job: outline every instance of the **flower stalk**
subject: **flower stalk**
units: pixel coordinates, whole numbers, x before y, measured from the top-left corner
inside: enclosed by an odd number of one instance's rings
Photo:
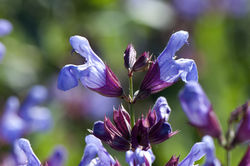
[[[135,115],[133,109],[133,78],[132,74],[129,74],[129,96],[130,100],[129,105],[129,111],[131,118],[131,127],[133,127],[135,123]]]

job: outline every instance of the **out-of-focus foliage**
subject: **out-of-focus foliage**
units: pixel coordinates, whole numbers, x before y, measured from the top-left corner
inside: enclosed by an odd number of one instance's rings
[[[206,8],[194,17],[185,17],[178,9],[174,1],[152,0],[130,0],[126,1],[104,0],[100,1],[96,0],[20,0],[16,1],[6,0],[0,0],[0,17],[7,19],[13,24],[12,34],[0,39],[6,47],[6,54],[0,65],[0,92],[1,114],[7,97],[15,95],[22,99],[33,84],[45,84],[50,90],[50,108],[54,118],[54,128],[48,132],[29,135],[28,137],[37,156],[43,161],[57,144],[63,144],[68,149],[68,158],[67,165],[77,165],[80,161],[84,147],[84,138],[88,133],[87,129],[91,129],[95,119],[104,120],[100,116],[96,117],[92,114],[88,114],[86,109],[77,107],[77,101],[82,102],[77,98],[68,102],[68,106],[59,99],[55,88],[56,80],[60,69],[66,64],[81,64],[85,61],[78,55],[71,56],[71,48],[69,42],[69,37],[76,34],[87,37],[93,49],[112,69],[117,74],[126,92],[128,86],[128,82],[123,64],[123,52],[129,43],[133,44],[139,55],[145,51],[149,51],[156,58],[166,45],[171,34],[178,30],[185,30],[190,32],[189,44],[177,53],[178,57],[192,58],[197,62],[200,82],[212,103],[225,132],[227,120],[231,112],[239,105],[243,104],[250,96],[250,54],[250,18],[250,12],[246,10],[243,14],[236,14],[224,7],[220,8],[215,5]],[[172,110],[169,120],[174,130],[179,129],[181,132],[169,140],[159,145],[154,146],[153,149],[156,159],[153,165],[164,165],[173,154],[180,155],[180,161],[186,156],[194,143],[200,141],[201,137],[194,128],[188,125],[187,120],[182,110],[177,96],[179,91],[183,87],[183,83],[179,82],[160,93],[152,96],[143,101],[136,103],[135,108],[137,116],[153,107],[156,98],[161,95],[166,97]],[[239,147],[233,150],[232,165],[237,165],[245,152]],[[125,153],[117,153],[107,146],[107,150],[123,164],[125,163]],[[217,158],[224,163],[225,152],[215,141]],[[138,89],[141,81],[145,73],[135,73],[134,89]],[[9,145],[0,145],[0,157],[8,153]],[[99,113],[103,110],[102,104],[99,100]],[[60,96],[65,94],[71,92],[61,92]],[[90,98],[86,97],[87,103],[96,103],[88,102]],[[109,111],[112,112],[112,106]]]

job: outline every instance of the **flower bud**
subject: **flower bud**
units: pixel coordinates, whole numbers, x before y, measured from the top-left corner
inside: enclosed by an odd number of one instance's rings
[[[176,157],[175,155],[171,157],[171,158],[165,166],[178,166],[179,158],[180,157]]]
[[[241,143],[247,141],[249,141],[250,139],[250,126],[249,128],[250,124],[250,101],[248,101],[242,108],[244,109],[242,110],[244,115],[243,114],[243,119],[242,119],[238,128],[236,132],[235,137],[232,143],[233,147],[236,144]]]
[[[149,64],[151,57],[149,56],[149,52],[144,52],[136,61],[133,66],[132,71],[136,72],[145,70],[145,69],[149,68]]]
[[[124,52],[124,64],[127,69],[132,69],[132,68],[136,61],[136,52],[132,44],[129,44]]]

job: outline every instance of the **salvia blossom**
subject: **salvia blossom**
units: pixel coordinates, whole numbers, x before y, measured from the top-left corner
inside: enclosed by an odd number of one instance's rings
[[[80,54],[86,61],[86,63],[82,65],[74,65],[70,64],[63,67],[60,72],[58,79],[58,88],[65,91],[73,88],[78,86],[78,80],[80,80],[84,87],[88,88],[101,94],[105,96],[114,97],[118,97],[122,96],[123,92],[121,85],[118,79],[108,66],[99,58],[91,48],[89,43],[87,39],[83,37],[79,36],[73,36],[70,38],[70,42],[75,52]]]
[[[139,166],[143,165],[147,166],[151,166],[155,159],[155,157],[151,149],[149,149],[146,151],[142,150],[139,148],[138,148],[134,151],[130,150],[126,152],[126,161],[129,165],[130,166]]]
[[[20,106],[19,100],[15,97],[11,97],[7,100],[3,115],[2,115],[0,123],[0,139],[6,142],[13,143],[15,140],[28,133],[38,131],[43,131],[48,130],[51,126],[52,122],[52,118],[50,112],[47,108],[40,106],[37,105],[40,104],[47,98],[47,91],[45,87],[36,85],[32,88],[28,96],[24,101],[22,105]]]
[[[159,97],[156,101],[154,106],[152,110],[155,110],[156,114],[156,117],[157,121],[162,120],[160,119],[165,119],[165,121],[168,121],[170,114],[171,110],[165,97]]]
[[[249,145],[246,152],[239,165],[240,166],[250,166],[250,145]]]
[[[211,104],[209,100],[199,84],[199,83],[195,82],[191,82],[187,84],[186,84],[182,91],[180,92],[179,96],[181,103],[183,109],[188,118],[190,123],[197,128],[204,134],[206,134],[219,138],[221,134],[221,130],[220,125],[214,112]]]
[[[180,78],[186,83],[192,81],[198,81],[198,74],[196,65],[194,61],[190,59],[175,59],[175,54],[187,41],[189,35],[188,32],[184,31],[178,31],[172,35],[166,47],[163,51],[153,63],[152,63],[141,84],[138,94],[136,94],[136,99],[140,99],[145,97],[151,94],[156,93],[173,84]]]
[[[199,160],[205,155],[206,155],[206,160],[203,166],[219,166],[221,165],[219,161],[215,156],[215,150],[213,140],[210,136],[204,136],[202,140],[202,142],[195,143],[191,149],[190,153],[183,159],[183,161],[178,164],[179,158],[178,156],[178,158],[174,156],[172,157],[166,165],[167,166],[193,166],[195,162]]]
[[[114,126],[109,118],[105,117],[104,121],[99,121],[95,122],[93,129],[93,134],[100,139],[109,145],[113,148],[119,151],[127,151],[132,149],[134,150],[140,146],[143,150],[148,150],[151,146],[151,144],[157,144],[162,142],[169,138],[178,133],[178,131],[172,132],[170,124],[163,119],[156,121],[156,115],[155,111],[150,111],[145,119],[142,115],[142,117],[138,119],[134,127],[131,130],[130,121],[130,116],[125,109],[121,106],[116,111],[114,108],[113,116],[113,120],[115,124]]]
[[[3,19],[0,19],[0,37],[2,37],[9,34],[12,30],[12,28],[13,28],[11,23],[7,20]],[[4,55],[6,50],[4,45],[0,42],[0,61]]]
[[[80,163],[79,166],[113,166],[117,163],[116,162],[113,158],[107,151],[103,146],[100,140],[93,135],[89,135],[85,137],[86,146],[84,152],[84,154]]]
[[[18,165],[27,166],[40,166],[42,165],[40,161],[33,151],[30,143],[27,139],[21,138],[17,140],[14,145],[14,155],[16,160],[16,164]],[[45,161],[45,166],[47,165],[50,166],[63,166],[66,156],[66,151],[63,147],[59,146],[61,147],[56,148],[53,154],[49,157],[48,161]]]
[[[247,104],[244,104],[241,111],[243,112],[243,117],[236,132],[235,137],[232,143],[233,146],[238,143],[243,143],[241,142],[249,141],[250,139],[250,101],[249,101],[247,102],[245,103]]]

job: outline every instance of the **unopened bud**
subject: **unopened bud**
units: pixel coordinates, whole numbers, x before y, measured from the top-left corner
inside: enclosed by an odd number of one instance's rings
[[[133,66],[132,70],[136,72],[138,71],[142,71],[149,68],[149,65],[151,57],[149,56],[149,52],[144,52],[136,61]]]
[[[132,68],[136,61],[136,52],[132,44],[129,44],[124,52],[124,64],[127,69],[132,69]]]

